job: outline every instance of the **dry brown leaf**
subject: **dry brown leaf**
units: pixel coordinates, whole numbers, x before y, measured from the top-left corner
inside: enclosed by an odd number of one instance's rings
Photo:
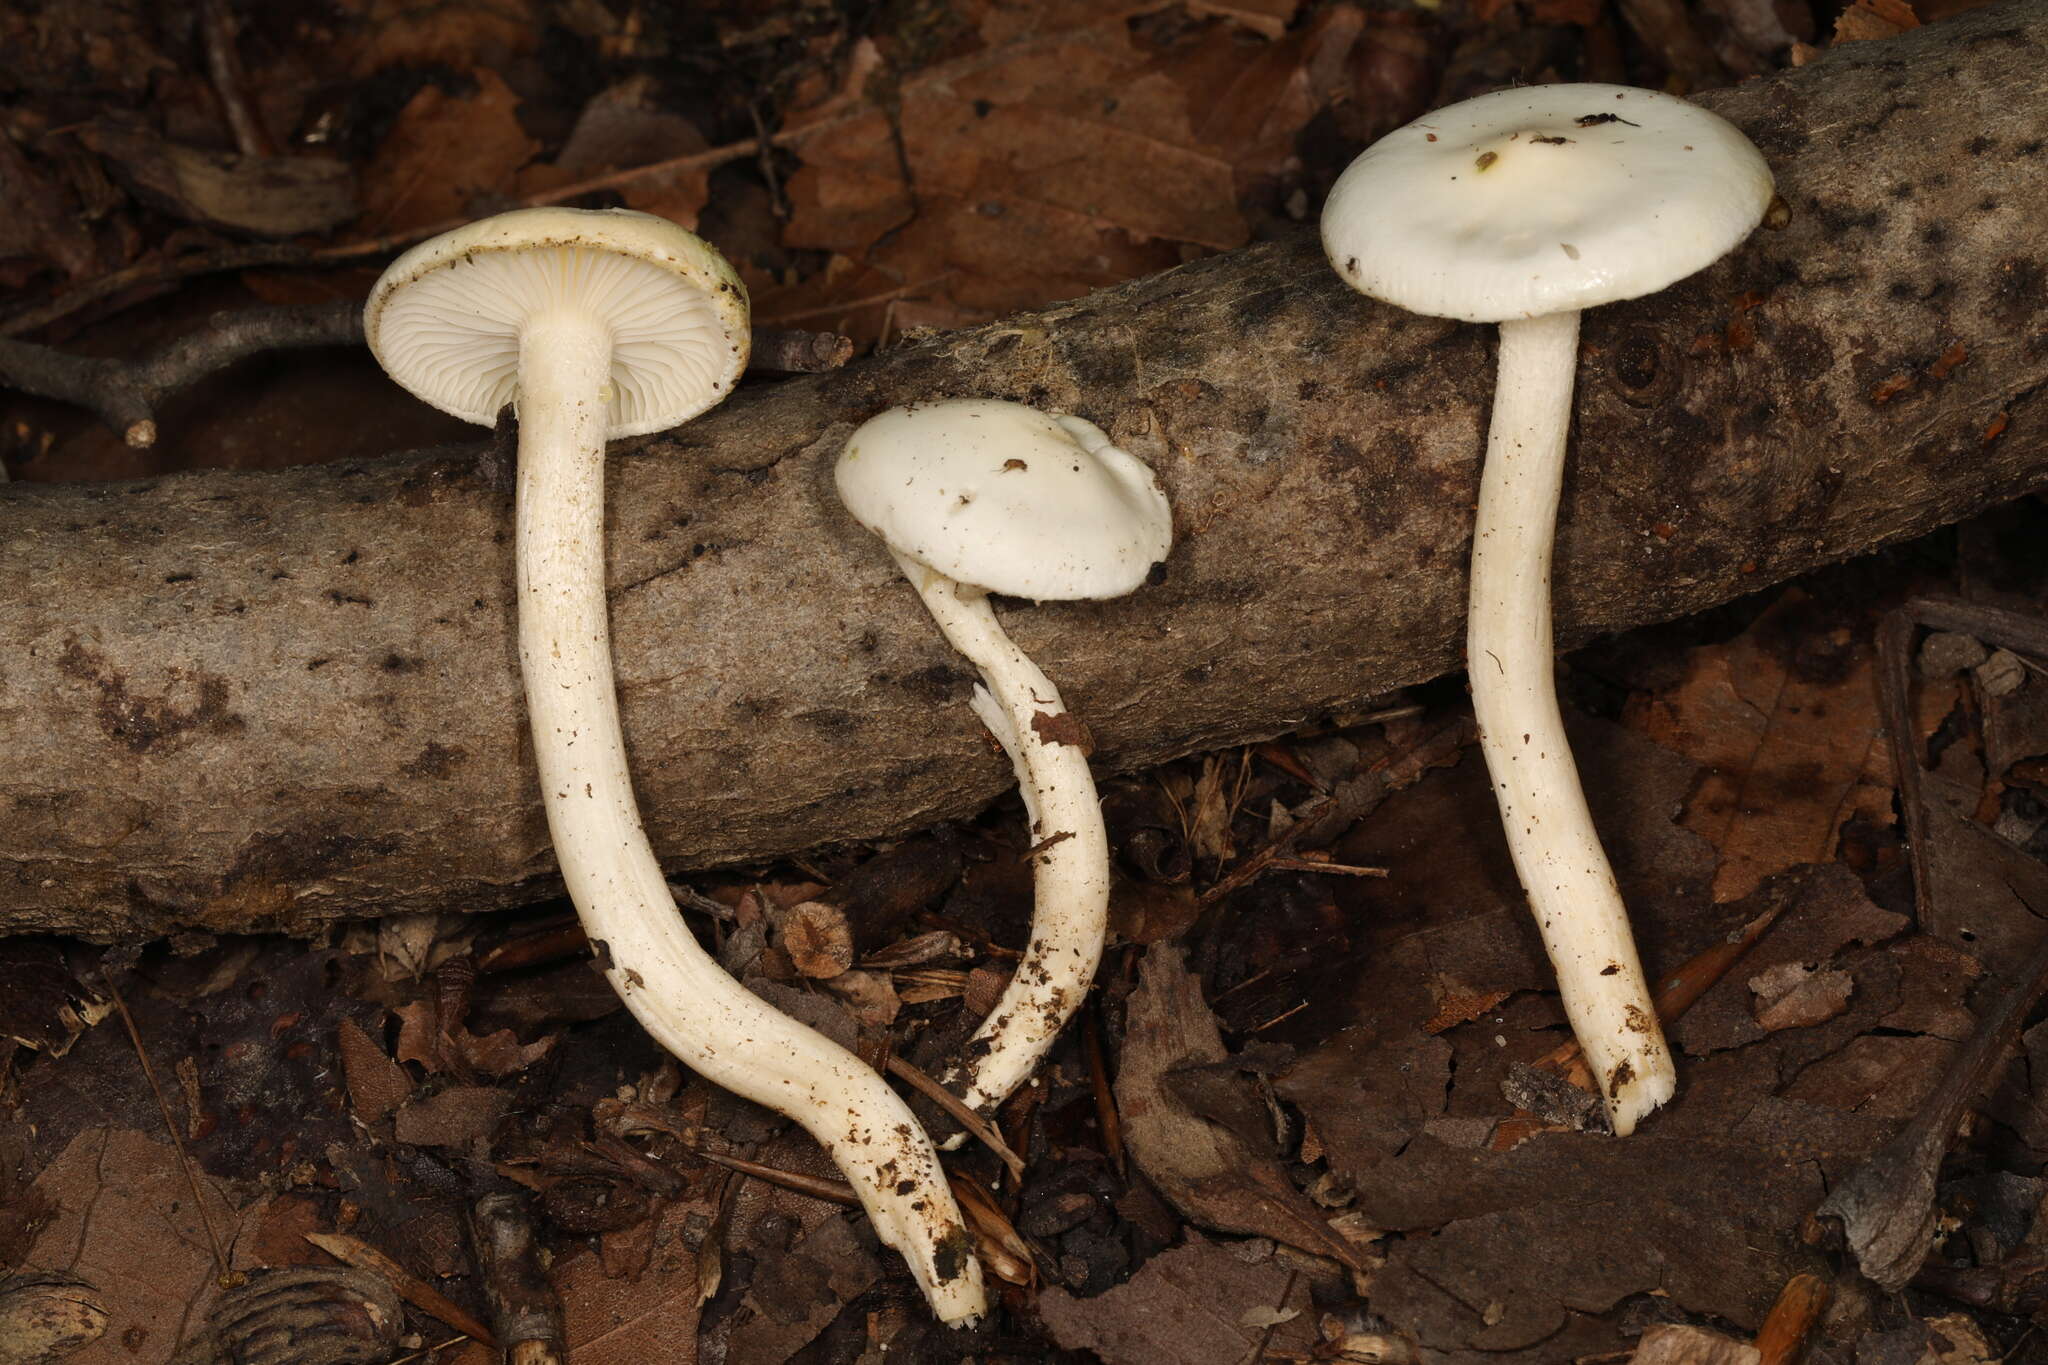
[[[530,51],[542,29],[528,0],[366,0],[358,0],[349,6],[359,12],[362,24],[350,61],[358,75],[368,75],[392,66],[445,66],[462,71]]]
[[[887,973],[853,970],[840,973],[821,983],[826,989],[846,1003],[863,1029],[872,1031],[886,1028],[893,1023],[901,1007],[901,1002]]]
[[[794,283],[782,284],[743,262],[738,265],[754,305],[754,321],[760,326],[795,327],[886,339],[916,325],[949,329],[984,319],[951,303],[943,297],[952,272],[934,278],[907,281],[841,254],[833,254],[822,271]]]
[[[1525,8],[1530,19],[1538,24],[1555,25],[1570,24],[1589,29],[1598,21],[1605,7],[1605,0],[1525,0]]]
[[[848,1304],[881,1279],[882,1267],[872,1245],[846,1216],[829,1216],[782,1254],[769,1257],[758,1267],[746,1301],[754,1314],[733,1331],[727,1358],[733,1362],[759,1362],[763,1365],[778,1365],[816,1338]]]
[[[1294,138],[1326,103],[1346,88],[1345,61],[1367,23],[1364,11],[1355,5],[1341,4],[1322,9],[1304,28],[1277,41],[1248,48],[1244,35],[1216,26],[1170,51],[1158,68],[1173,77],[1197,109],[1195,131],[1198,141],[1231,163],[1241,187],[1252,177],[1279,175],[1294,158]]]
[[[837,93],[786,120],[804,165],[787,183],[793,211],[784,244],[832,251],[881,272],[887,288],[910,293],[945,279],[944,300],[968,316],[987,317],[1078,293],[1179,263],[1185,251],[1236,247],[1250,232],[1238,206],[1240,176],[1277,166],[1336,80],[1308,77],[1309,58],[1341,33],[1346,48],[1359,23],[1353,12],[1286,38],[1248,62],[1241,46],[1254,40],[1228,23],[1197,25],[1156,38],[1126,21],[1149,6],[1057,6],[983,12],[982,48],[917,71],[893,86],[876,66],[874,51],[858,49]],[[875,336],[894,294],[867,304],[853,332]],[[893,108],[868,102],[869,91],[895,95]]]
[[[1806,1067],[1783,1092],[1784,1098],[1879,1118],[1903,1121],[1913,1117],[1946,1071],[1958,1045],[1947,1040],[1925,1036],[1871,1035],[1855,1038],[1846,1047]]]
[[[1767,1032],[1817,1025],[1839,1015],[1846,1007],[1855,982],[1850,974],[1839,970],[1817,971],[1803,963],[1785,962],[1750,979],[1749,985],[1756,998],[1752,1009],[1758,1026]]]
[[[1202,17],[1220,17],[1258,33],[1269,39],[1281,38],[1300,7],[1300,0],[1189,0],[1187,7],[1190,13]]]
[[[1273,1257],[1270,1244],[1224,1245],[1191,1232],[1187,1243],[1150,1259],[1129,1281],[1093,1298],[1080,1299],[1057,1287],[1046,1289],[1037,1306],[1056,1343],[1067,1349],[1093,1352],[1112,1365],[1235,1365],[1248,1360],[1305,1358],[1305,1351],[1318,1343],[1308,1280]]]
[[[1832,861],[1843,824],[1859,814],[1878,826],[1891,823],[1892,785],[1889,756],[1880,732],[1872,645],[1852,626],[1820,619],[1807,596],[1791,589],[1737,639],[1690,650],[1684,679],[1666,694],[1634,700],[1625,720],[1658,743],[1704,764],[1708,769],[1687,804],[1681,823],[1707,839],[1721,854],[1712,892],[1717,903],[1740,899],[1771,875],[1798,865]]]
[[[1836,20],[1833,42],[1838,43],[1887,38],[1920,26],[1920,20],[1908,0],[1856,0]]]
[[[533,1044],[521,1044],[510,1028],[479,1036],[458,1025],[444,1031],[436,1004],[431,1000],[418,1000],[394,1009],[401,1025],[396,1051],[396,1061],[420,1063],[430,1073],[450,1073],[501,1078],[522,1070],[547,1054],[556,1043],[556,1035],[545,1036]]]
[[[412,1145],[474,1150],[487,1143],[494,1129],[511,1106],[511,1093],[488,1086],[455,1086],[422,1100],[407,1103],[397,1111],[394,1132],[398,1141]]]
[[[941,929],[930,931],[899,941],[865,956],[860,962],[863,967],[876,970],[896,970],[926,964],[940,958],[962,956],[965,949],[961,939],[951,931]]]
[[[1263,1121],[1263,1109],[1247,1079],[1230,1069],[1219,1027],[1177,945],[1162,942],[1147,948],[1137,989],[1129,999],[1127,1031],[1114,1090],[1130,1157],[1162,1196],[1190,1220],[1212,1229],[1260,1235],[1359,1267],[1359,1253],[1330,1227],[1324,1214],[1300,1194],[1273,1156],[1270,1133],[1245,1135]],[[1228,1109],[1257,1115],[1243,1123],[1226,1123]],[[1205,1112],[1198,1113],[1189,1100],[1198,1087]]]
[[[338,1027],[338,1042],[352,1108],[358,1121],[365,1124],[374,1124],[389,1116],[411,1093],[413,1087],[409,1074],[351,1020],[343,1019]]]
[[[1762,1356],[1755,1347],[1707,1328],[1686,1324],[1658,1323],[1644,1330],[1629,1365],[1758,1365]]]
[[[573,1255],[557,1262],[551,1278],[562,1301],[566,1344],[577,1365],[645,1365],[656,1360],[668,1365],[688,1365],[694,1361],[700,1300],[696,1248],[716,1211],[715,1206],[695,1199],[670,1203],[661,1213],[648,1265],[632,1280],[608,1278],[596,1255]]]
[[[1393,1156],[1445,1110],[1454,1050],[1443,1038],[1405,1031],[1384,1039],[1368,1028],[1356,1027],[1341,1031],[1277,1078],[1274,1092],[1299,1108],[1325,1145],[1353,1152],[1377,1151]]]
[[[1146,944],[1177,937],[1192,925],[1200,912],[1200,902],[1192,886],[1185,882],[1169,884],[1120,878],[1114,883],[1110,911],[1110,928],[1117,939],[1127,943]]]
[[[523,195],[550,189],[617,170],[672,160],[709,149],[709,142],[690,120],[660,106],[653,76],[643,73],[600,92],[587,103],[561,153],[552,163],[529,166],[518,178]],[[693,230],[709,197],[710,167],[706,165],[657,176],[629,179],[618,188],[628,207],[666,218]]]
[[[1780,917],[1742,960],[1740,967],[1708,988],[1673,1027],[1673,1039],[1694,1057],[1758,1042],[1773,1025],[1765,1023],[1754,1010],[1755,994],[1750,983],[1789,968],[1820,966],[1853,973],[1858,954],[1852,945],[1872,946],[1892,938],[1910,927],[1907,918],[1874,905],[1856,875],[1838,863],[1778,874],[1742,903],[1752,917],[1777,908]],[[1937,1014],[1938,1001],[1926,999],[1916,1014]]]
[[[519,99],[495,71],[480,69],[474,73],[477,89],[469,95],[452,95],[436,85],[425,86],[409,101],[364,171],[362,196],[366,210],[365,228],[374,233],[397,232],[472,215],[478,201],[511,194],[517,172],[531,160],[539,145],[527,136],[516,116]]]
[[[80,1133],[43,1171],[34,1188],[58,1210],[28,1251],[22,1269],[65,1271],[93,1285],[109,1317],[105,1336],[69,1360],[75,1365],[167,1359],[190,1324],[199,1321],[216,1282],[215,1241],[224,1251],[234,1243],[245,1211],[223,1183],[199,1174],[204,1209],[195,1207],[193,1189],[174,1149],[135,1131],[99,1128]]]

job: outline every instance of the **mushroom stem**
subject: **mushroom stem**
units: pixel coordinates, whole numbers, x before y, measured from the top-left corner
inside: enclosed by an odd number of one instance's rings
[[[1109,897],[1109,862],[1107,836],[1085,750],[1055,686],[1006,634],[992,611],[986,592],[963,585],[899,552],[895,557],[950,643],[978,669],[995,704],[975,707],[1004,746],[1018,772],[1035,846],[1034,909],[1030,940],[1005,990],[966,1046],[967,1060],[940,1078],[977,1112],[987,1112],[1026,1080],[1085,997],[1103,952]]]
[[[1501,322],[1498,375],[1475,527],[1468,619],[1468,668],[1481,745],[1496,793],[1514,864],[1558,979],[1566,1014],[1605,1099],[1613,1130],[1622,1136],[1675,1092],[1675,1072],[1655,1012],[1614,875],[1595,830],[1564,731],[1556,694],[1551,602],[1551,563],[1577,359],[1578,311]]]
[[[980,1268],[935,1151],[908,1107],[876,1071],[849,1052],[767,1005],[719,967],[681,920],[644,830],[629,780],[611,657],[604,580],[603,452],[612,340],[604,325],[569,316],[536,321],[521,331],[516,552],[522,669],[549,828],[567,887],[610,983],[647,1031],[688,1066],[716,1084],[791,1117],[826,1147],[860,1198],[880,1239],[904,1256],[938,1318],[954,1325],[970,1322],[985,1310]]]

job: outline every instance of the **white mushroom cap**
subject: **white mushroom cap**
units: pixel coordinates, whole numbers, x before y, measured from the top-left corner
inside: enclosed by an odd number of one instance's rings
[[[500,408],[517,398],[521,329],[547,318],[598,319],[613,338],[607,438],[645,434],[675,426],[723,400],[745,367],[750,344],[747,295],[732,267],[707,243],[667,220],[638,212],[550,207],[512,211],[459,228],[416,246],[397,259],[379,279],[365,307],[366,340],[386,372],[423,401],[464,420],[491,426]]]
[[[1732,124],[1703,109],[1656,91],[1604,84],[1561,84],[1505,90],[1449,106],[1389,134],[1360,154],[1334,185],[1321,218],[1325,250],[1340,275],[1356,289],[1419,314],[1490,323],[1574,310],[1649,294],[1702,269],[1732,249],[1759,223],[1773,196],[1772,174],[1759,152]]]
[[[996,593],[1038,600],[1100,599],[1132,592],[1171,548],[1171,509],[1150,467],[1113,445],[1098,426],[1074,416],[1051,416],[1026,405],[1004,401],[960,399],[891,408],[853,432],[835,468],[839,494],[854,518],[901,554],[961,583]]]

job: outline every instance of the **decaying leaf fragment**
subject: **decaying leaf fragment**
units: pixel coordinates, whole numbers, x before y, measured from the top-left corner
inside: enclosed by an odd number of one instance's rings
[[[1267,1143],[1264,1151],[1246,1123],[1226,1125],[1196,1113],[1174,1084],[1175,1074],[1229,1061],[1214,1015],[1202,998],[1199,980],[1186,968],[1178,946],[1160,942],[1147,950],[1138,989],[1130,999],[1125,1041],[1115,1091],[1130,1156],[1168,1201],[1197,1224],[1223,1231],[1262,1235],[1363,1269],[1359,1248],[1329,1228],[1324,1215],[1295,1188]],[[1263,1113],[1263,1106],[1242,1079],[1222,1070],[1208,1070],[1202,1079],[1211,1114],[1235,1086],[1245,1090],[1236,1109]]]

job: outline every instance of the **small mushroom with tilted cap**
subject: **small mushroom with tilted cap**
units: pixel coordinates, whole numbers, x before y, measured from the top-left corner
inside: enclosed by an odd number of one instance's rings
[[[1564,1006],[1620,1135],[1672,1095],[1676,1078],[1612,872],[1591,821],[1562,726],[1555,690],[1550,594],[1551,555],[1571,410],[1580,309],[1655,292],[1709,265],[1736,247],[1762,219],[1773,198],[1772,173],[1753,145],[1727,121],[1675,97],[1626,86],[1583,84],[1509,89],[1446,107],[1389,134],[1359,156],[1334,185],[1321,220],[1325,250],[1340,276],[1359,291],[1419,314],[1500,324],[1498,375],[1476,521],[1470,583],[1467,662],[1481,739],[1517,871],[1559,979]]]
[[[366,337],[385,370],[419,397],[451,414],[488,425],[505,404],[516,403],[519,420],[516,547],[521,663],[547,818],[566,885],[610,982],[647,1031],[696,1072],[798,1121],[833,1154],[884,1242],[903,1254],[938,1317],[953,1324],[971,1321],[985,1310],[980,1270],[936,1152],[906,1105],[870,1065],[770,1006],[723,971],[681,920],[643,828],[628,776],[610,649],[604,577],[603,475],[606,439],[663,430],[699,414],[728,395],[745,366],[749,336],[746,294],[727,262],[697,237],[662,219],[632,212],[536,209],[504,213],[419,245],[396,260],[373,289],[365,314]]]
[[[1023,1083],[1084,999],[1103,951],[1110,885],[1107,837],[1088,763],[1085,733],[1044,673],[1006,636],[989,603],[990,593],[1036,600],[1107,599],[1134,591],[1171,549],[1171,510],[1151,469],[1114,445],[1100,428],[1075,416],[1051,416],[1020,403],[963,399],[912,405],[879,414],[852,433],[836,466],[837,491],[855,519],[882,538],[948,639],[981,673],[972,706],[1007,752],[1017,773],[1034,839],[1035,905],[1029,942],[1008,986],[966,1047],[967,1059],[940,1078],[977,1112],[989,1111]]]

